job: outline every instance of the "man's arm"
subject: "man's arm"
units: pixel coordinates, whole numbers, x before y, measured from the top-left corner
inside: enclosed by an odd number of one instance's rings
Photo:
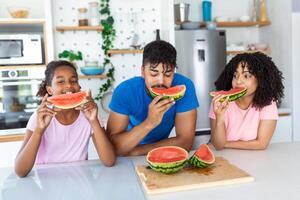
[[[197,113],[196,109],[190,111],[179,113],[176,114],[175,122],[175,126],[176,136],[171,138],[168,138],[152,144],[148,144],[136,146],[128,155],[134,156],[139,155],[144,155],[148,153],[151,150],[158,147],[165,146],[179,146],[189,151],[192,147],[194,139],[196,126]]]
[[[255,140],[245,141],[238,141],[226,142],[224,146],[226,148],[243,149],[258,150],[262,150],[267,148],[275,130],[276,126],[277,120],[261,120],[259,126],[258,131],[258,135],[256,139]]]

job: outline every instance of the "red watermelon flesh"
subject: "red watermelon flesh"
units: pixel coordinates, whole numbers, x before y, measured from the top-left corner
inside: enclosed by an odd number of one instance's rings
[[[233,88],[230,90],[226,91],[222,90],[220,91],[216,91],[210,92],[211,97],[212,96],[221,95],[230,95],[234,94],[239,93],[245,90],[245,88],[237,87],[239,88]]]
[[[185,86],[181,85],[177,85],[179,86],[175,86],[170,88],[165,89],[159,88],[154,88],[150,89],[153,90],[151,91],[157,94],[164,95],[173,95],[178,93],[182,91]]]
[[[74,108],[86,102],[85,97],[87,97],[88,93],[89,92],[83,91],[79,91],[81,92],[67,94],[63,94],[49,97],[47,100],[48,101],[54,105],[55,107],[63,109],[67,109]]]
[[[212,160],[213,157],[212,154],[208,148],[207,145],[203,144],[201,144],[199,149],[195,152],[195,156],[196,156],[202,160],[204,161],[208,161],[208,162]]]
[[[188,155],[188,153],[184,150],[182,148],[176,147],[160,147],[162,148],[157,148],[148,153],[148,161],[155,163],[169,163],[181,161],[187,159]]]

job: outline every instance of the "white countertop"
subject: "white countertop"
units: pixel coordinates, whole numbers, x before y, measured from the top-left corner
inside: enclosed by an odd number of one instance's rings
[[[185,199],[206,199],[213,200],[217,199],[228,200],[255,200],[265,199],[280,200],[284,199],[293,200],[300,200],[300,142],[294,143],[283,143],[271,144],[267,150],[261,151],[229,150],[215,151],[215,156],[222,156],[233,164],[246,171],[256,178],[254,182],[194,190],[151,196],[144,196],[143,190],[134,169],[134,164],[146,164],[145,157],[119,158],[117,163],[114,167],[108,168],[103,166],[97,161],[86,161],[67,164],[62,164],[38,166],[32,171],[28,177],[20,179],[16,177],[12,168],[0,168],[0,183],[1,191],[0,199],[6,200],[25,199],[70,199],[74,200],[79,199],[131,199],[176,199],[180,200]]]

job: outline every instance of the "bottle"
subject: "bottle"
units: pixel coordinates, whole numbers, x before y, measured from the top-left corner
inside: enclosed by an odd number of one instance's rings
[[[203,21],[206,22],[211,21],[211,8],[212,4],[211,1],[205,0],[203,1],[202,2],[202,7]]]
[[[89,2],[89,25],[92,26],[98,26],[100,23],[99,5],[98,2]]]
[[[79,8],[78,11],[78,25],[81,26],[88,26],[88,21],[87,12],[87,8]]]
[[[257,0],[250,0],[252,1],[252,5],[250,7],[250,11],[251,21],[256,22],[257,20]]]
[[[268,21],[267,12],[266,4],[265,0],[260,0],[260,11],[259,20],[260,22],[264,22]]]
[[[160,30],[158,29],[156,29],[156,41],[161,40],[160,37]]]

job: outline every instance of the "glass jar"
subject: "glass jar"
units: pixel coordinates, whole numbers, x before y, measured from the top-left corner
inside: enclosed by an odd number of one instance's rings
[[[97,2],[89,2],[89,22],[90,26],[99,26],[100,22],[99,6],[99,3]]]
[[[78,25],[81,26],[88,26],[88,21],[87,8],[79,8],[78,11]]]

